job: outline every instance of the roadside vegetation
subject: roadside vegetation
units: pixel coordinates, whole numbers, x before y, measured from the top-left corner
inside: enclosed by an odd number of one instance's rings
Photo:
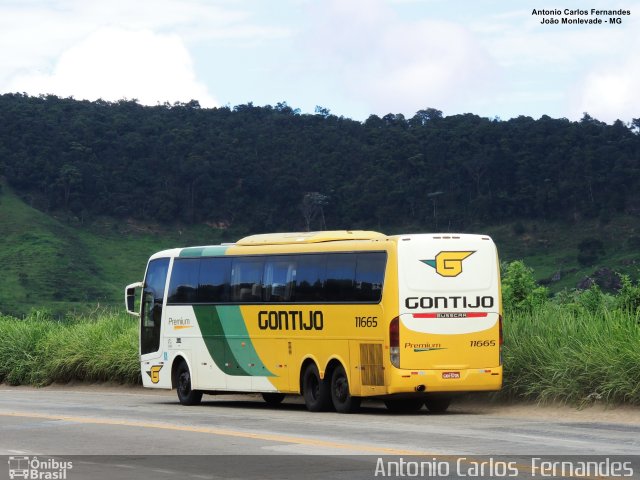
[[[581,406],[598,401],[616,404],[640,404],[640,286],[626,277],[621,278],[622,288],[614,295],[602,292],[596,285],[585,291],[565,291],[550,298],[546,288],[536,284],[532,271],[520,260],[503,265],[503,283],[505,345],[503,351],[505,370],[505,384],[498,397],[504,399],[524,399],[542,402],[558,402]],[[92,314],[59,320],[44,311],[36,311],[23,318],[0,316],[0,381],[12,385],[25,384],[42,386],[55,382],[83,381],[92,382],[107,381],[130,384],[140,383],[138,358],[137,322],[123,313],[103,310]]]
[[[0,335],[3,339],[0,345],[0,381],[12,385],[26,384],[42,386],[57,382],[69,382],[75,380],[91,382],[108,381],[133,384],[139,382],[137,323],[125,314],[103,311],[80,317],[70,317],[63,320],[56,320],[44,311],[36,311],[22,319],[0,315]]]
[[[625,276],[621,277],[622,287],[615,295],[605,293],[595,284],[588,290],[563,291],[549,299],[546,288],[540,286],[534,281],[532,271],[518,260],[503,267],[503,295],[505,310],[505,346],[503,352],[505,383],[500,398],[527,399],[543,402],[559,402],[582,405],[597,401],[640,405],[640,317],[638,311],[640,304],[640,287]]]

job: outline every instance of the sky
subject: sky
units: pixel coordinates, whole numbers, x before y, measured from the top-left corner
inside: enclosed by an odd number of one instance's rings
[[[445,116],[466,113],[505,120],[522,115],[538,118],[543,115],[579,120],[585,113],[610,124],[618,118],[626,123],[640,116],[640,0],[624,3],[613,0],[511,0],[26,0],[0,0],[0,93],[50,94],[89,100],[136,99],[140,104],[151,105],[198,100],[202,107],[234,106],[251,102],[255,105],[275,105],[282,101],[304,113],[313,113],[318,105],[334,114],[362,121],[371,115],[402,114],[409,118],[424,108],[440,109]],[[621,24],[541,25],[542,16],[532,14],[534,9],[588,9],[629,9]],[[609,16],[575,15],[570,18],[609,20]]]

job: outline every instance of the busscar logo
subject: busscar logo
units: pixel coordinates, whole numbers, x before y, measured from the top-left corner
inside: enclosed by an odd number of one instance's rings
[[[146,372],[149,376],[151,380],[152,383],[156,384],[159,382],[160,378],[159,373],[160,371],[163,367],[163,365],[153,365],[150,369],[150,370]]]
[[[455,277],[462,273],[462,262],[476,251],[442,251],[437,254],[433,260],[419,260],[422,262],[434,268],[438,274],[444,277]]]

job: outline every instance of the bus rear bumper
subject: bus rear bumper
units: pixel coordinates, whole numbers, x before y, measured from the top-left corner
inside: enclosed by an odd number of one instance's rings
[[[421,392],[425,393],[440,392],[496,391],[501,389],[502,385],[503,368],[501,366],[492,368],[478,369],[414,370],[406,370],[391,368],[390,377],[388,383],[387,394],[410,393]]]

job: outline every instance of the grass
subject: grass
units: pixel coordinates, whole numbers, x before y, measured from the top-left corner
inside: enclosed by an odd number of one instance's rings
[[[505,320],[505,345],[504,349],[505,383],[502,395],[512,398],[524,398],[544,402],[558,402],[581,405],[596,401],[640,405],[640,320],[637,315],[616,309],[604,308],[594,313],[582,309],[577,311],[568,306],[549,302],[530,311],[507,313]]]
[[[39,311],[23,319],[5,316],[0,316],[0,331],[3,341],[0,345],[0,381],[13,385],[25,384],[41,386],[56,382],[68,382],[73,380],[88,381],[111,381],[130,384],[139,383],[140,370],[138,356],[137,322],[124,314],[106,311],[98,314],[67,319],[63,321],[56,320],[46,313]]]

